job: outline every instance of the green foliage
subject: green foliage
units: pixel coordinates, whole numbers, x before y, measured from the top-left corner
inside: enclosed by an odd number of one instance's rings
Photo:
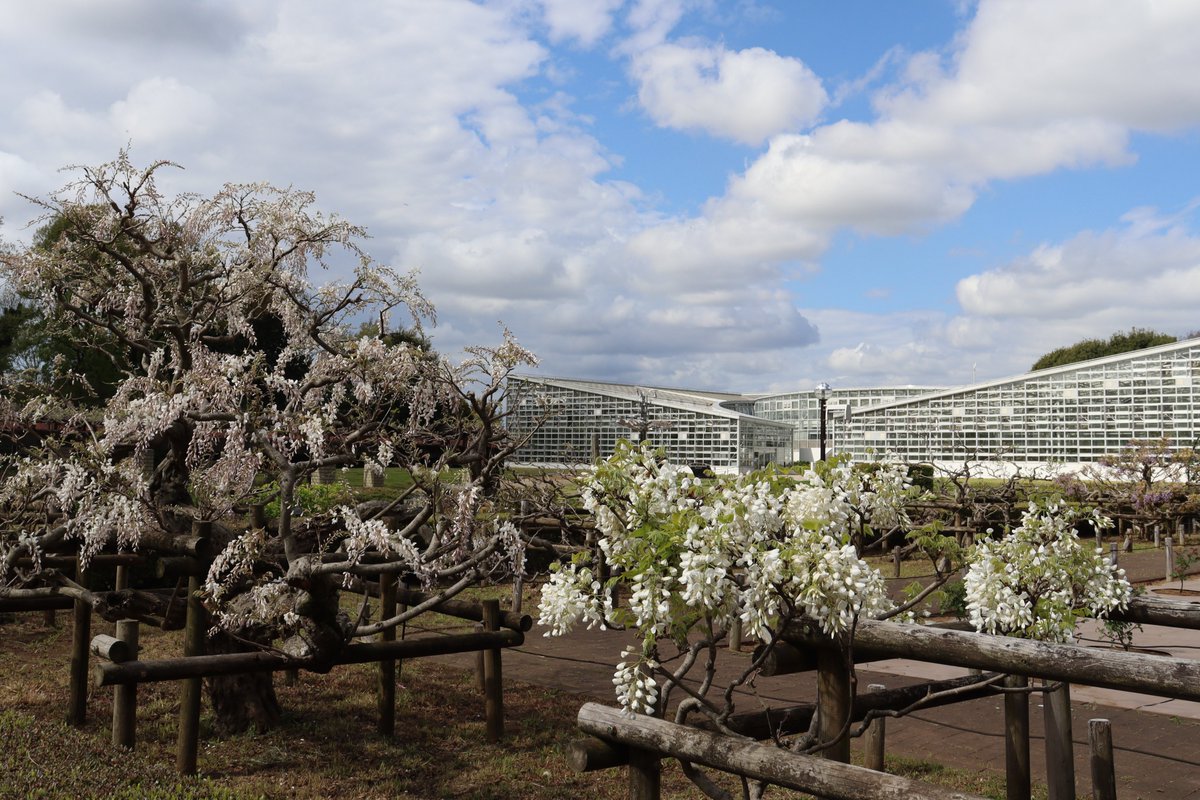
[[[912,464],[908,466],[908,474],[913,486],[925,491],[933,491],[934,487],[934,468],[932,464]]]
[[[39,316],[32,308],[20,303],[0,309],[0,372],[7,373],[22,360],[23,354],[30,344],[29,333],[33,322]]]
[[[1106,340],[1096,339],[1084,339],[1072,345],[1056,349],[1044,355],[1035,362],[1031,369],[1035,371],[1123,353],[1177,341],[1176,337],[1146,329],[1134,327],[1127,332],[1116,332]]]
[[[946,584],[940,592],[940,609],[943,614],[952,614],[959,620],[967,619],[968,613],[965,583],[961,580],[955,580]]]
[[[1173,556],[1173,566],[1171,574],[1172,579],[1178,580],[1180,592],[1184,592],[1184,582],[1192,566],[1200,560],[1200,550],[1193,548],[1186,549],[1182,548],[1174,549]]]
[[[54,385],[59,396],[84,405],[98,405],[113,395],[128,363],[122,350],[111,336],[91,331],[86,334],[77,327],[66,327],[45,313],[45,307],[32,295],[17,295],[0,312],[0,375],[8,377],[6,391],[15,396],[24,398],[28,384],[24,387],[16,385],[12,374],[23,370],[22,381]],[[61,214],[35,233],[33,249],[50,253],[58,241],[71,237],[69,220]]]
[[[1109,619],[1104,619],[1097,633],[1105,640],[1127,652],[1132,646],[1135,631],[1143,631],[1141,625],[1136,623]]]
[[[963,548],[955,536],[941,533],[944,525],[941,521],[936,520],[920,527],[909,531],[906,537],[909,541],[915,542],[918,550],[931,560],[932,564],[948,563],[954,569],[962,562]]]
[[[348,503],[352,500],[352,491],[348,484],[339,481],[332,484],[299,484],[295,487],[293,495],[295,507],[299,509],[301,516],[316,516],[327,512],[340,505]],[[278,519],[280,512],[279,485],[273,482],[263,486],[258,497],[266,501],[264,509],[266,519]]]

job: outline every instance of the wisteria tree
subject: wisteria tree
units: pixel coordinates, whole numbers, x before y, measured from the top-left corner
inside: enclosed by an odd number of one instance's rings
[[[1117,453],[1107,455],[1076,473],[1061,475],[1056,479],[1067,498],[1107,508],[1112,514],[1130,515],[1146,523],[1166,523],[1181,516],[1193,514],[1200,505],[1197,483],[1200,479],[1200,458],[1195,447],[1173,442],[1168,436],[1154,439],[1132,439]]]
[[[1072,640],[1080,616],[1089,616],[1100,619],[1128,604],[1132,590],[1123,569],[1109,563],[1102,548],[1083,544],[1074,528],[1077,520],[1086,518],[1094,529],[1102,530],[1112,524],[1096,510],[1086,514],[1064,503],[1051,501],[1044,504],[1031,503],[1022,516],[1020,524],[999,538],[979,541],[968,554],[965,581],[967,608],[971,622],[978,631],[1055,642]]]
[[[905,506],[916,497],[904,465],[888,457],[865,467],[837,461],[795,475],[769,470],[735,478],[702,481],[649,448],[625,443],[583,483],[583,497],[599,532],[599,553],[619,574],[604,580],[597,553],[582,553],[553,572],[542,593],[540,620],[549,635],[562,635],[578,624],[636,630],[640,642],[624,649],[613,678],[618,702],[628,712],[662,716],[673,710],[676,723],[700,719],[730,736],[736,688],[750,681],[794,621],[806,620],[838,644],[845,666],[853,676],[853,639],[862,619],[908,619],[927,591],[898,606],[889,598],[882,575],[861,558],[856,544],[894,527],[909,528]],[[1130,589],[1121,571],[1081,544],[1073,528],[1078,513],[1063,504],[1028,509],[1020,526],[998,540],[987,538],[962,552],[968,566],[967,595],[972,620],[980,631],[1060,641],[1070,638],[1079,615],[1102,616],[1128,602]],[[761,643],[740,674],[723,687],[715,681],[720,642],[736,626]],[[847,726],[830,739],[818,735],[819,711],[808,731],[785,736],[776,729],[775,742],[800,752],[817,752],[864,730]],[[728,798],[730,794],[689,763],[682,770],[711,798]],[[629,603],[617,608],[612,601],[613,588],[626,587]],[[936,530],[911,533],[933,547]],[[759,797],[762,785],[745,784],[744,797]],[[685,695],[675,706],[670,703],[672,693]]]
[[[182,551],[194,520],[212,523],[212,561],[203,590],[216,627],[237,642],[277,647],[313,669],[325,669],[347,640],[403,623],[405,615],[388,620],[352,619],[339,608],[339,589],[386,562],[396,562],[429,587],[448,596],[479,580],[487,571],[523,559],[519,535],[485,510],[499,489],[503,457],[513,449],[500,422],[505,375],[534,358],[505,331],[497,347],[472,348],[462,363],[452,363],[387,332],[395,324],[417,331],[434,316],[414,277],[373,261],[363,249],[364,229],[318,210],[312,193],[260,184],[227,185],[211,197],[164,194],[158,185],[168,161],[139,169],[123,151],[111,164],[73,169],[74,181],[38,203],[59,233],[40,247],[5,249],[0,256],[1,277],[22,297],[34,299],[52,332],[107,355],[123,372],[114,396],[100,405],[73,402],[80,377],[62,369],[29,403],[0,398],[3,430],[54,429],[38,448],[24,450],[4,463],[0,488],[0,595],[29,596],[55,592],[96,599],[70,576],[39,567],[44,553],[76,552],[84,563],[106,549],[166,553]],[[395,502],[340,505],[321,514],[298,516],[298,491],[318,468],[360,466],[406,468],[414,482]],[[266,689],[258,701],[228,705],[239,710],[228,728],[270,725],[274,698]],[[268,525],[247,530],[243,511],[251,503],[270,503],[280,511]],[[454,463],[469,466],[468,477],[455,485],[443,478]],[[317,285],[322,269],[349,278]]]
[[[750,680],[789,622],[802,616],[811,618],[827,635],[848,635],[861,615],[883,618],[904,611],[889,601],[881,575],[860,558],[853,541],[873,529],[889,529],[901,519],[910,492],[906,469],[897,462],[883,462],[870,475],[843,464],[793,477],[769,470],[733,479],[699,481],[688,469],[665,462],[651,447],[625,443],[591,475],[584,488],[584,499],[600,533],[599,547],[609,565],[620,569],[618,576],[602,584],[595,554],[584,553],[552,574],[542,593],[540,620],[555,636],[576,625],[630,627],[640,635],[640,646],[625,649],[614,677],[618,701],[630,712],[665,714],[670,696],[694,669],[701,674],[698,688],[690,688],[675,712],[678,722],[697,714],[722,727],[733,711],[734,694],[714,684],[718,644],[736,624],[769,648],[750,662],[737,684]],[[613,608],[611,591],[619,583],[630,591],[628,607]],[[688,765],[688,775],[707,791],[713,786]]]

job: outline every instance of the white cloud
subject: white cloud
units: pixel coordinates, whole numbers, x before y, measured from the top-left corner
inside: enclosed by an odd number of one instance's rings
[[[984,0],[949,54],[918,53],[909,58],[902,80],[876,96],[877,119],[868,122],[840,121],[814,128],[807,136],[785,133],[773,137],[767,151],[729,182],[725,195],[709,202],[697,219],[668,221],[661,232],[642,233],[643,240],[669,239],[673,246],[663,251],[680,259],[676,271],[693,268],[736,269],[739,249],[713,241],[713,230],[803,230],[763,248],[780,260],[814,258],[836,230],[846,228],[882,235],[919,232],[962,216],[974,203],[978,192],[993,182],[1094,165],[1117,166],[1132,164],[1129,142],[1133,132],[1175,130],[1200,125],[1200,94],[1189,77],[1200,71],[1200,49],[1193,46],[1200,23],[1200,5],[1184,3],[1064,0],[1060,2],[1020,3]],[[700,76],[699,60],[680,60]],[[719,84],[711,78],[695,78],[705,89]]]
[[[116,0],[102,11],[85,0],[21,3],[0,29],[0,64],[13,79],[0,84],[0,206],[8,238],[30,214],[10,192],[45,193],[65,179],[53,171],[66,163],[98,163],[131,138],[136,161],[171,157],[188,170],[169,174],[170,188],[211,192],[225,180],[265,180],[317,190],[320,204],[370,228],[372,253],[401,267],[420,267],[422,284],[439,308],[438,348],[495,339],[502,318],[559,373],[729,388],[790,388],[827,379],[841,383],[966,381],[976,359],[982,376],[1024,370],[1051,337],[1056,345],[1138,324],[1190,329],[1198,277],[1190,228],[1140,211],[1117,229],[1067,238],[961,282],[961,314],[908,311],[878,315],[799,308],[788,281],[807,276],[844,228],[882,236],[923,232],[961,216],[997,182],[1069,168],[1132,164],[1139,131],[1185,131],[1199,120],[1195,4],[982,3],[950,50],[910,56],[898,81],[877,95],[873,119],[819,124],[830,111],[821,81],[800,60],[760,48],[733,49],[713,39],[671,38],[676,30],[698,35],[728,8],[699,0],[543,0],[359,2],[336,6],[315,0],[245,4],[200,0],[181,11],[150,0]],[[641,95],[648,115],[660,124],[765,147],[692,216],[664,217],[636,184],[636,167],[611,178],[622,157],[645,158],[636,124],[606,118],[588,92]],[[614,62],[602,90],[569,61],[583,47]],[[869,282],[847,281],[856,296],[869,286],[902,284],[874,275]],[[900,57],[893,50],[875,75],[891,75]]]
[[[1132,325],[1177,324],[1194,317],[1194,310],[1200,303],[1200,238],[1179,223],[1163,224],[1143,209],[1125,217],[1126,227],[1099,232],[1086,231],[1063,243],[1039,246],[1029,255],[997,269],[965,278],[958,283],[957,296],[966,315],[1006,319],[1082,319],[1121,308]]]
[[[662,43],[684,15],[685,0],[635,0],[626,17],[626,23],[633,32],[627,41],[618,46],[618,51],[628,54],[638,53]]]
[[[128,137],[146,145],[159,147],[183,136],[202,136],[207,134],[217,114],[217,105],[208,94],[188,86],[173,78],[153,77],[140,82],[131,89],[127,98],[112,104],[111,113],[114,125]]]
[[[608,32],[612,25],[612,13],[623,4],[624,0],[591,0],[581,3],[576,0],[540,0],[543,10],[544,19],[550,31],[550,39],[555,42],[567,39],[574,39],[584,46],[591,46]]]
[[[962,279],[957,286],[961,311],[951,317],[939,312],[904,311],[874,314],[826,309],[807,309],[802,312],[820,328],[822,342],[814,351],[813,376],[842,386],[907,384],[928,385],[958,385],[1024,373],[1042,354],[1085,338],[1106,338],[1115,332],[1140,326],[1179,336],[1200,328],[1194,311],[1200,304],[1200,234],[1190,226],[1194,207],[1179,214],[1167,216],[1139,208],[1124,216],[1121,226],[1097,232],[1085,231],[1062,242],[1042,244],[1011,263]]]
[[[35,93],[20,103],[20,114],[24,125],[30,134],[40,137],[49,137],[60,142],[64,137],[84,135],[103,136],[106,132],[103,120],[99,115],[94,115],[78,109],[69,108],[60,94],[52,91],[44,90]]]
[[[931,120],[941,124],[1038,128],[1050,121],[1068,119],[1096,119],[1138,130],[1168,131],[1195,125],[1200,118],[1200,97],[1192,77],[1200,67],[1200,51],[1193,45],[1200,20],[1200,4],[1170,0],[1151,0],[1136,3],[1119,0],[1059,0],[1055,2],[980,2],[975,18],[960,39],[949,71],[931,70],[914,84],[880,97],[880,108],[891,117]]]
[[[639,86],[639,101],[655,122],[662,126],[690,130],[698,130],[746,144],[757,145],[776,133],[802,129],[814,121],[829,100],[820,80],[802,61],[759,48],[731,51],[720,45],[702,46],[669,43],[658,45],[634,56],[630,70]]]
[[[821,331],[821,343],[809,357],[809,382],[825,381],[842,388],[894,385],[936,386],[970,381],[970,363],[963,364],[964,356],[950,346],[946,337],[946,319],[943,313],[924,311],[901,311],[878,314],[834,309],[804,309],[805,313]]]

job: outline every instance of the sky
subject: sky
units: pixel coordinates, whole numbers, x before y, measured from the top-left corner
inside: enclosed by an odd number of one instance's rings
[[[264,181],[315,191],[319,205],[369,229],[368,249],[378,261],[419,272],[421,287],[438,310],[433,345],[450,356],[466,345],[499,343],[503,325],[542,360],[535,374],[744,392],[892,385],[952,386],[1022,373],[1047,350],[1137,326],[1182,336],[1200,329],[1200,2],[1192,0],[909,0],[375,0],[333,3],[316,0],[43,0],[0,7],[0,238],[27,243],[36,211],[22,196],[45,196],[67,182],[62,166],[108,162],[127,145],[136,164],[168,159],[184,167],[165,178],[166,189],[212,194],[226,182]]]

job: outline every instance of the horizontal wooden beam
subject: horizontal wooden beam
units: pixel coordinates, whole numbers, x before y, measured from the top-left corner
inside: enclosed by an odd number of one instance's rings
[[[44,597],[0,597],[0,612],[19,612],[72,609],[74,605],[74,599],[65,595],[57,595]]]
[[[755,661],[761,661],[760,672],[763,676],[772,677],[818,670],[816,649],[809,647],[798,647],[785,641],[779,640],[772,645],[760,644],[756,646],[753,657]],[[955,630],[972,631],[971,626],[967,622],[954,621],[933,624],[929,627]],[[855,651],[855,665],[862,665],[881,659]]]
[[[630,715],[619,709],[588,702],[578,711],[577,724],[584,732],[621,745],[683,760],[835,800],[984,800],[980,796],[963,793],[900,777],[812,756],[799,755],[778,747],[705,731],[642,715]]]
[[[92,556],[89,560],[89,565],[93,567],[104,566],[133,566],[142,565],[153,561],[154,557],[136,553],[101,553]],[[23,557],[16,560],[15,566],[22,568],[33,568],[37,562],[41,567],[74,568],[78,561],[78,557],[74,555],[43,555],[36,563],[33,558]]]
[[[902,658],[1049,679],[1188,700],[1200,700],[1200,661],[1092,648],[906,624],[863,619],[858,622],[854,642],[854,655],[875,658]],[[815,625],[801,621],[790,624],[782,638],[795,646],[831,646],[829,639],[815,631]]]
[[[1116,621],[1144,624],[1150,624],[1185,629],[1200,630],[1200,604],[1147,597],[1138,597],[1131,599],[1127,610],[1110,612],[1109,618]]]
[[[941,695],[922,704],[921,708],[931,708],[993,695],[997,690],[981,683],[991,675],[976,675],[922,683],[858,695],[854,698],[851,715],[853,721],[859,722],[871,711],[904,709],[935,694]],[[731,715],[725,722],[727,729],[759,741],[777,736],[794,735],[808,730],[816,707],[812,702]],[[594,738],[573,741],[568,750],[568,762],[575,772],[587,772],[625,765],[628,761],[628,748]],[[688,726],[715,733],[719,732],[715,724],[705,717],[696,717]]]
[[[259,651],[255,652],[197,656],[147,661],[131,661],[120,663],[97,664],[93,670],[93,682],[97,687],[137,683],[156,682],[234,674],[305,668],[307,662],[274,652]],[[428,636],[389,642],[358,643],[347,645],[334,660],[334,664],[364,663],[393,659],[404,659],[516,646],[523,644],[524,636],[520,631],[501,630],[443,636]]]
[[[437,613],[478,622],[483,622],[483,613],[481,604],[473,601],[451,598],[442,601],[430,609]],[[531,630],[533,625],[533,616],[501,610],[500,626],[507,629],[524,632]],[[400,586],[396,586],[396,601],[411,606],[420,605],[430,599],[432,595]],[[365,582],[371,595],[379,596],[379,583]]]

